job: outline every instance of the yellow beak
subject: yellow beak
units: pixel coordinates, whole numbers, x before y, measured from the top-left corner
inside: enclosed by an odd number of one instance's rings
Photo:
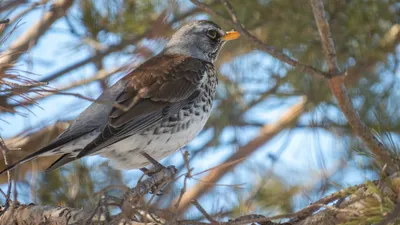
[[[221,38],[226,41],[234,40],[239,38],[240,37],[240,33],[236,31],[228,31],[230,32],[225,32],[227,33],[223,36]]]

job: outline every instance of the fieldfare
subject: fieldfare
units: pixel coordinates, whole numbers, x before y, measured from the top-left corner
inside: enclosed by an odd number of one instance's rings
[[[0,172],[0,174],[30,160],[40,156],[61,155],[46,171],[51,171],[65,164],[88,155],[100,155],[109,159],[112,167],[119,169],[131,169],[145,167],[150,162],[141,153],[146,153],[158,161],[190,142],[203,128],[210,115],[218,81],[214,63],[222,47],[227,41],[237,39],[240,34],[235,31],[225,32],[215,23],[208,21],[193,21],[183,26],[175,32],[162,52],[145,62],[102,93],[100,97],[76,118],[66,131],[45,147]]]

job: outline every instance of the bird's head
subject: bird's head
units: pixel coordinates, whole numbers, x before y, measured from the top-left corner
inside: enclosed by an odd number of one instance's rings
[[[219,26],[212,22],[204,20],[190,22],[183,26],[175,32],[171,38],[168,42],[163,52],[165,54],[177,54],[184,55],[199,59],[213,63],[217,59],[218,55],[224,44],[228,41],[237,39],[241,35],[236,31],[224,32]]]

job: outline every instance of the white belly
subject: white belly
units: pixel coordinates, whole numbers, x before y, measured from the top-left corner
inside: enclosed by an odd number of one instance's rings
[[[158,161],[173,153],[177,150],[184,146],[189,142],[194,139],[197,134],[201,131],[209,117],[209,114],[203,114],[192,121],[188,128],[171,134],[170,132],[165,133],[161,133],[157,135],[147,135],[137,134],[120,141],[101,150],[101,155],[111,160],[111,166],[117,169],[131,169],[144,167],[150,163],[139,153],[145,152]]]

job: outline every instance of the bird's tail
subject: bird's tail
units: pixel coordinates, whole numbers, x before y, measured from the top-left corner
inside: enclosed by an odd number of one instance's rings
[[[77,159],[74,155],[73,157],[72,155],[67,153],[63,155],[58,159],[44,171],[47,172],[51,172],[70,162]]]
[[[25,163],[34,159],[38,157],[39,153],[38,155],[36,151],[35,153],[33,153],[22,159],[11,165],[10,165],[1,171],[0,170],[0,175],[8,171],[15,169],[15,167],[21,164]]]

